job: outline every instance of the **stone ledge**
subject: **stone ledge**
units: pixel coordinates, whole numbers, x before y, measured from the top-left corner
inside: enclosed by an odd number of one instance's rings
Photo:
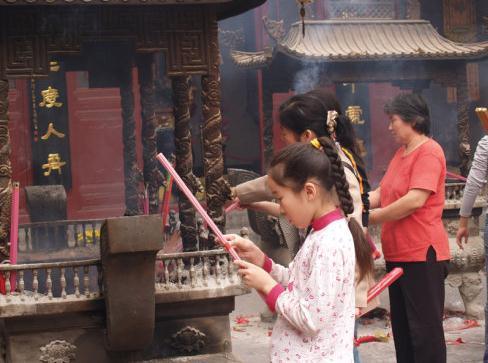
[[[232,353],[220,353],[216,354],[210,354],[200,355],[189,357],[180,357],[163,359],[159,359],[142,362],[145,363],[189,363],[193,362],[204,363],[222,363],[235,362],[239,363],[242,362],[235,357]]]

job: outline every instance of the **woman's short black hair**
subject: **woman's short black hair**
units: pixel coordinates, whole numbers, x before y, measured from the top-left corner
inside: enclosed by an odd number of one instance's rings
[[[403,121],[412,125],[412,128],[421,134],[428,135],[430,134],[430,113],[426,102],[420,95],[403,93],[398,95],[385,105],[384,109],[385,113],[391,116],[395,114],[399,116]]]

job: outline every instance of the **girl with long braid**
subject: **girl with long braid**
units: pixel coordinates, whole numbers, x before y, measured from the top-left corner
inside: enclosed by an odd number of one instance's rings
[[[288,268],[274,263],[253,242],[235,235],[228,235],[227,239],[245,261],[237,261],[239,272],[245,284],[265,296],[269,308],[279,314],[273,330],[270,361],[274,362],[285,361],[318,362],[353,362],[353,337],[355,313],[355,267],[357,263],[361,277],[370,274],[373,268],[370,248],[361,227],[353,217],[348,221],[345,217],[355,211],[342,163],[334,143],[325,137],[306,143],[297,143],[284,148],[272,161],[267,180],[268,186],[279,203],[281,213],[297,228],[312,227],[303,244]]]

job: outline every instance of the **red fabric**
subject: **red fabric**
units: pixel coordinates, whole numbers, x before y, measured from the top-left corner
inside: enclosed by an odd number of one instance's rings
[[[324,228],[331,223],[337,220],[344,218],[343,214],[339,208],[338,208],[333,211],[326,214],[312,221],[312,227],[314,231],[317,231]]]
[[[277,283],[273,288],[267,295],[265,301],[269,308],[271,312],[275,312],[275,308],[276,302],[281,293],[283,293],[285,289],[281,285]]]
[[[439,144],[431,139],[426,142],[408,155],[404,156],[404,147],[399,148],[390,163],[386,173],[381,182],[381,207],[385,207],[404,196],[410,189],[420,189],[427,190],[432,192],[423,206],[410,215],[400,220],[384,223],[382,227],[382,249],[386,261],[403,262],[425,261],[428,248],[432,245],[436,252],[438,261],[449,260],[450,256],[447,233],[444,229],[441,217],[443,212],[445,195],[444,185],[446,173],[446,163],[444,154]]]
[[[262,267],[266,272],[270,273],[272,269],[273,261],[267,256],[265,256],[265,260],[263,265]]]
[[[6,294],[5,279],[4,275],[2,274],[0,274],[0,293],[4,295]]]

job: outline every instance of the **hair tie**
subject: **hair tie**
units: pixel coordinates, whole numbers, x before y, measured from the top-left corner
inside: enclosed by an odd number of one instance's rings
[[[334,135],[336,129],[337,123],[338,112],[334,110],[332,110],[327,112],[327,118],[326,122],[327,130],[330,136]]]
[[[320,150],[322,150],[322,145],[321,145],[319,140],[316,138],[315,138],[311,140],[310,143],[313,146],[317,149]]]

